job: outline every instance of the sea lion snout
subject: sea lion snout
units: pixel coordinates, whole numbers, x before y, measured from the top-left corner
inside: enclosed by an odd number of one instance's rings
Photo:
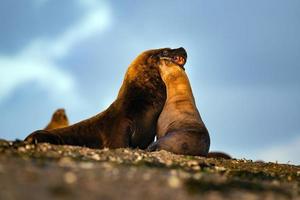
[[[163,50],[161,54],[160,53],[159,58],[164,60],[168,60],[174,63],[183,69],[187,59],[187,54],[186,50],[182,47],[175,49],[170,49],[168,48]]]
[[[172,50],[174,51],[179,55],[186,59],[187,59],[187,54],[186,50],[182,47],[181,47],[177,49]]]

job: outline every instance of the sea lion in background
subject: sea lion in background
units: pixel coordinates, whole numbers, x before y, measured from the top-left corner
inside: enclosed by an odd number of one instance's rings
[[[232,157],[226,153],[222,152],[214,151],[213,152],[209,152],[207,156],[209,158],[219,158],[228,159],[232,159]]]
[[[184,65],[188,56],[184,49],[179,49],[176,53],[172,52],[172,53],[167,52],[160,58],[159,71],[162,79],[166,86],[167,99],[162,112],[159,117],[157,124],[157,140],[148,147],[149,151],[158,150],[166,150],[178,154],[201,156],[207,156],[210,145],[210,139],[208,131],[201,118],[197,108],[195,102],[189,80],[184,70]]]
[[[93,117],[70,126],[64,128],[49,130],[42,130],[36,131],[26,137],[25,141],[30,143],[45,142],[56,144],[62,144],[82,146],[93,148],[105,148],[103,147],[114,148],[129,147],[145,149],[153,141],[155,136],[157,119],[163,108],[166,98],[165,86],[160,76],[158,67],[159,61],[159,56],[165,51],[177,51],[170,49],[156,49],[144,52],[137,57],[130,65],[127,71],[122,85],[116,100],[104,111]]]
[[[54,129],[61,128],[69,126],[69,122],[66,114],[65,109],[57,109],[53,114],[51,120],[48,125],[43,129],[46,130],[50,130]]]

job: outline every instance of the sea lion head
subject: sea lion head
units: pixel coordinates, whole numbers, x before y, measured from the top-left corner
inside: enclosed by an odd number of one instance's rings
[[[135,91],[138,95],[151,96],[148,100],[153,102],[153,97],[159,101],[166,98],[165,85],[161,79],[160,66],[162,61],[166,61],[175,63],[183,69],[187,56],[186,52],[183,47],[175,49],[167,48],[153,49],[145,51],[138,55],[129,66],[126,73],[122,86],[119,92],[118,97],[129,96],[123,93],[129,93],[131,96],[131,91]]]
[[[184,48],[180,47],[175,49],[167,48],[153,49],[145,51],[138,55],[129,66],[127,71],[121,88],[118,95],[118,98],[126,99],[133,96],[141,96],[134,98],[139,99],[143,96],[143,101],[140,100],[141,103],[132,102],[136,105],[134,106],[141,105],[142,107],[136,109],[145,109],[145,100],[149,104],[159,104],[159,109],[163,101],[163,104],[166,98],[165,84],[162,79],[162,63],[167,62],[177,66],[182,70],[187,58],[187,54]]]
[[[137,74],[142,71],[144,71],[141,73],[145,74],[145,71],[149,71],[150,70],[159,72],[159,65],[160,65],[162,61],[167,61],[177,65],[181,68],[183,69],[187,59],[187,55],[186,50],[182,47],[174,49],[168,48],[153,49],[142,52],[139,56],[136,57],[128,69],[127,73],[127,77],[131,80],[136,78],[137,77],[144,77],[140,75]]]
[[[175,49],[166,48],[160,51],[157,55],[159,59],[159,61],[167,61],[179,66],[181,68],[184,70],[184,66],[186,62],[187,58],[187,54],[185,49],[182,47]]]
[[[156,59],[156,65],[158,69],[160,76],[164,82],[166,84],[170,83],[169,79],[175,79],[181,76],[182,72],[183,73],[185,74],[185,70],[184,66],[187,60],[187,54],[185,49],[181,47],[180,48],[174,49],[166,48],[161,50],[153,56],[150,58],[155,59]]]
[[[65,112],[65,109],[57,109],[52,116],[52,121],[54,122],[58,122],[68,124],[68,119]]]

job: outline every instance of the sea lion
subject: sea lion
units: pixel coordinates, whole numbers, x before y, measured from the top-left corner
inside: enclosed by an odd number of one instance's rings
[[[50,130],[54,129],[61,128],[69,126],[69,122],[67,116],[65,112],[65,109],[57,109],[53,114],[51,120],[48,125],[43,129],[46,130]]]
[[[217,158],[228,159],[232,159],[232,158],[229,154],[222,152],[216,151],[212,151],[214,152],[209,152],[207,156],[209,158]]]
[[[166,91],[165,86],[160,76],[159,71],[160,56],[165,52],[177,52],[177,49],[163,48],[165,49],[157,49],[146,51],[141,54],[130,64],[125,76],[123,83],[116,99],[106,110],[95,116],[70,126],[63,128],[51,130],[41,130],[34,132],[24,139],[29,143],[46,142],[54,144],[64,144],[82,146],[93,148],[105,148],[103,147],[114,148],[129,147],[145,149],[154,140],[157,120],[166,100]]]
[[[201,156],[207,156],[210,145],[210,139],[208,131],[202,120],[196,105],[190,84],[187,76],[183,67],[187,58],[187,54],[184,49],[180,49],[176,52],[167,52],[160,58],[159,71],[162,79],[166,86],[167,98],[162,112],[159,117],[157,124],[157,140],[148,147],[148,150],[152,151],[157,150],[166,150],[178,154]]]

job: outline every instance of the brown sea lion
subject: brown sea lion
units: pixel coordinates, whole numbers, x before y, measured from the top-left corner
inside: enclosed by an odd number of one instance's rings
[[[129,147],[145,149],[154,140],[155,135],[157,119],[164,105],[166,98],[165,86],[160,76],[159,71],[160,56],[165,52],[178,52],[177,48],[173,50],[168,48],[166,49],[158,49],[146,51],[138,56],[130,65],[127,71],[122,85],[116,100],[103,112],[93,117],[70,126],[63,128],[46,131],[42,130],[34,132],[28,136],[25,140],[31,143],[42,142],[46,142],[54,144],[63,144],[83,146],[94,148],[101,148],[105,147],[112,148]]]
[[[67,116],[65,112],[65,109],[57,109],[53,114],[51,120],[48,125],[43,129],[46,130],[50,130],[54,129],[61,128],[69,126],[69,122]]]
[[[178,154],[203,156],[207,156],[210,145],[210,139],[208,131],[201,118],[195,103],[191,87],[183,66],[187,60],[187,55],[184,49],[179,49],[178,52],[165,52],[164,56],[161,57],[159,67],[159,71],[162,79],[166,86],[167,95],[167,99],[162,112],[159,117],[157,124],[157,141],[151,144],[148,148],[149,151],[158,150],[166,150]]]

